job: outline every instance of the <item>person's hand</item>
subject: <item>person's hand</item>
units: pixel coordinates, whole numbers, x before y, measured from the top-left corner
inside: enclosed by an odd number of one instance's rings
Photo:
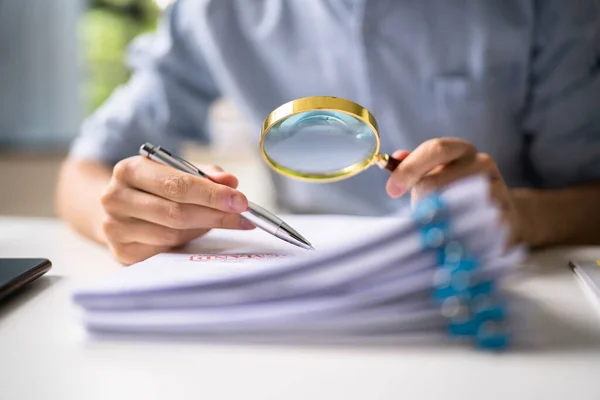
[[[214,166],[201,166],[202,170],[218,183],[180,171],[140,156],[136,156],[121,161],[114,168],[111,180],[101,199],[101,204],[107,215],[101,226],[102,235],[115,258],[120,262],[127,265],[143,260],[153,255],[184,244],[214,228],[237,229],[254,229],[253,225],[238,214],[248,209],[248,201],[244,195],[235,189],[238,183],[235,177]]]
[[[425,141],[412,152],[401,150],[395,152],[392,156],[402,161],[390,176],[386,188],[388,195],[397,198],[410,191],[412,202],[445,185],[470,175],[482,173],[489,175],[491,185],[491,196],[502,210],[502,220],[509,224],[511,233],[510,242],[515,242],[519,240],[520,233],[519,220],[510,192],[504,181],[496,163],[488,154],[478,152],[474,145],[466,141],[455,138],[440,138]]]

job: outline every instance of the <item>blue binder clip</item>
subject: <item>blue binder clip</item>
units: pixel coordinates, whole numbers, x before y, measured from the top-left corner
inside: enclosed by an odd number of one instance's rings
[[[457,264],[466,257],[466,249],[464,245],[459,241],[449,237],[449,241],[443,245],[445,247],[438,252],[438,265],[446,267],[451,267]]]
[[[440,305],[440,313],[448,319],[448,332],[451,337],[471,337],[479,348],[499,349],[508,346],[507,332],[490,328],[496,326],[506,319],[505,306],[497,299],[497,295],[494,291],[494,281],[469,282],[463,278],[453,280],[452,273],[465,272],[465,270],[457,269],[449,274],[450,276],[444,284],[438,284],[434,292],[434,298]]]
[[[446,206],[438,195],[434,193],[418,201],[413,211],[412,215],[417,225],[421,227],[421,236],[424,247],[431,249],[438,248],[445,244],[450,236],[450,229],[449,218]]]
[[[440,217],[448,218],[447,207],[437,193],[433,193],[419,200],[416,204],[412,214],[413,218],[421,225],[425,225],[430,223]]]
[[[466,246],[452,235],[449,213],[446,206],[436,193],[418,201],[413,212],[413,217],[421,231],[422,242],[425,249],[437,251],[438,259],[437,270],[434,275],[434,289],[431,297],[440,305],[440,312],[448,321],[448,333],[451,338],[469,338],[477,348],[493,350],[503,349],[509,345],[508,335],[504,326],[506,316],[504,306],[497,301],[494,282],[490,280],[481,280],[477,273],[480,266],[477,259],[469,255]]]
[[[436,287],[434,291],[434,296],[438,301],[442,301],[449,297],[454,296],[461,298],[470,299],[475,295],[482,293],[478,286],[474,286],[477,282],[474,273],[477,267],[477,261],[472,258],[465,258],[455,263],[449,264],[444,264],[440,265],[434,276],[434,283]],[[473,289],[479,290],[473,293]]]
[[[441,221],[428,224],[421,229],[421,234],[423,243],[426,248],[430,248],[432,249],[441,247],[447,241],[450,236],[450,224],[446,221]]]
[[[489,320],[481,324],[478,328],[475,337],[475,343],[477,347],[488,350],[502,350],[506,348],[510,345],[510,336],[505,326],[504,321]]]

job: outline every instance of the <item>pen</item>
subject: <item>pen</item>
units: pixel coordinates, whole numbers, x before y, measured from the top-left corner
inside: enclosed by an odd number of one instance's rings
[[[241,216],[245,218],[253,224],[258,227],[280,239],[302,248],[313,250],[312,245],[299,233],[277,216],[263,208],[249,201],[247,211],[242,212]],[[145,143],[139,149],[140,154],[152,160],[190,174],[212,180],[211,178],[191,163],[173,154],[165,148],[149,143]]]

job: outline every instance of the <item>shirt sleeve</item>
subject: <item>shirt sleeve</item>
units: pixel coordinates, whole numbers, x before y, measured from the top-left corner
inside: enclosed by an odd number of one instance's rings
[[[138,154],[139,146],[148,141],[177,152],[182,140],[193,139],[200,142],[208,142],[207,117],[209,107],[220,95],[197,43],[193,42],[191,13],[184,11],[186,1],[177,1],[164,14],[155,34],[138,37],[129,48],[127,62],[134,72],[128,83],[116,89],[107,101],[92,115],[84,121],[79,135],[72,144],[70,154],[74,158],[101,161],[112,166],[122,159]]]
[[[536,21],[534,29],[534,47],[532,51],[530,74],[530,88],[527,105],[522,122],[527,139],[527,158],[532,178],[542,188],[559,188],[600,179],[600,3],[595,0],[566,1],[562,0],[537,0],[536,5]]]

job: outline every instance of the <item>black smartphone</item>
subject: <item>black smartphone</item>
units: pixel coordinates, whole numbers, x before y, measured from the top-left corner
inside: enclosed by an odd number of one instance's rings
[[[0,258],[0,302],[29,283],[32,282],[47,272],[52,266],[51,262],[47,259]]]

